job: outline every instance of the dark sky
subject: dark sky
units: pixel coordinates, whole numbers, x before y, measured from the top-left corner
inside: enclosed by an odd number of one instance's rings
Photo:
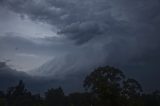
[[[67,78],[70,84],[75,83],[82,80],[83,76],[98,66],[110,65],[122,69],[127,76],[137,79],[143,86],[145,90],[160,89],[160,85],[158,81],[160,80],[160,27],[160,0],[0,0],[0,60],[4,61],[8,60],[7,64],[17,70],[6,72],[6,77],[0,78],[4,80],[12,74],[20,76],[18,78],[13,76],[13,79],[23,78],[28,79],[32,76],[45,77],[47,80],[50,87],[53,83],[52,79],[63,79]],[[40,78],[39,84],[44,81]],[[22,75],[24,72],[28,74]]]

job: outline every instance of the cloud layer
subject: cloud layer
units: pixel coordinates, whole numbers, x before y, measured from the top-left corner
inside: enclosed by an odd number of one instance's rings
[[[136,0],[132,1],[124,0],[62,0],[20,0],[1,0],[1,4],[6,8],[11,10],[19,14],[23,17],[28,17],[34,21],[43,22],[49,24],[56,29],[55,33],[63,39],[63,41],[58,41],[61,42],[66,41],[62,47],[55,45],[55,41],[52,37],[44,39],[54,44],[52,46],[58,47],[59,51],[58,50],[57,54],[65,51],[64,56],[58,56],[54,54],[55,58],[41,67],[40,71],[34,72],[43,75],[58,75],[64,75],[75,72],[85,72],[89,70],[93,69],[98,66],[107,64],[115,66],[125,70],[128,75],[136,77],[139,80],[146,86],[151,84],[156,88],[160,88],[157,83],[151,83],[151,82],[156,82],[160,73],[159,71],[160,55],[160,36],[159,38],[160,30],[159,32],[160,24],[160,0]],[[73,45],[71,47],[67,45]]]

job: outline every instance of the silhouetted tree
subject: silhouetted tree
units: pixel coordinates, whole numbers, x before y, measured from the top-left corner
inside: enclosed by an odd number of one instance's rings
[[[127,80],[123,82],[123,94],[128,98],[136,98],[136,97],[141,95],[142,91],[142,87],[141,86],[136,80],[132,79],[127,79]]]
[[[20,81],[19,81],[18,85],[9,88],[6,94],[2,91],[0,91],[0,106],[160,106],[160,92],[156,91],[151,94],[144,94],[143,95],[141,86],[136,80],[132,79],[126,79],[124,75],[120,70],[113,67],[107,66],[105,67],[100,67],[96,69],[87,76],[84,81],[84,88],[88,91],[86,92],[76,93],[72,93],[67,96],[65,96],[65,95],[61,87],[60,87],[56,89],[52,88],[48,90],[43,98],[42,98],[39,93],[34,95],[25,88],[25,85],[22,80]],[[4,67],[6,63],[0,63],[0,67]]]
[[[128,79],[123,82],[122,95],[125,99],[123,100],[127,101],[125,103],[126,106],[142,106],[143,104],[141,97],[142,91],[142,87],[141,86],[136,80],[132,79]]]
[[[6,102],[5,95],[3,91],[0,91],[0,106],[5,106]]]
[[[32,105],[30,106],[46,106],[44,102],[44,99],[39,95],[41,94],[34,94],[36,95],[32,95]]]
[[[125,80],[125,78],[124,74],[120,70],[113,67],[107,66],[103,67],[100,67],[95,70],[88,76],[86,78],[84,81],[84,85],[85,89],[92,93],[92,95],[96,97],[97,99],[97,106],[107,106],[105,105],[112,106],[134,106],[138,104],[140,104],[141,100],[140,98],[142,90],[141,86],[140,85],[137,81],[133,79],[129,79]],[[142,106],[142,103],[141,104]]]
[[[97,96],[97,98],[98,102],[103,103],[100,105],[104,106],[102,105],[119,105],[120,101],[119,103],[119,99],[121,90],[121,84],[123,80],[125,77],[123,73],[118,69],[108,66],[104,67],[100,67],[95,70],[88,76],[86,78],[84,82],[84,86],[85,88],[93,93],[93,95]]]
[[[143,98],[144,102],[145,105],[143,106],[160,106],[160,91],[156,91],[151,94],[143,94]]]
[[[91,94],[89,93],[73,93],[69,95],[69,102],[70,106],[91,106],[94,101],[94,99],[93,99]]]
[[[67,105],[66,102],[65,96],[63,91],[61,87],[60,87],[56,89],[54,89],[52,88],[48,90],[45,94],[45,101],[47,105],[48,106],[62,106]]]
[[[31,93],[28,91],[27,90],[25,87],[25,86],[22,80],[20,80],[18,85],[14,87],[10,87],[7,92],[6,96],[7,100],[7,106],[23,106],[21,105],[26,106],[27,106],[31,105],[32,101]]]
[[[1,98],[5,97],[5,95],[3,91],[0,91],[0,97],[3,97]]]

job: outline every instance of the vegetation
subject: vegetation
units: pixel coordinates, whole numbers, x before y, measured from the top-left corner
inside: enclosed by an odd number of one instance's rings
[[[55,89],[51,88],[46,92],[44,97],[40,96],[40,94],[34,95],[29,91],[25,88],[23,81],[19,81],[18,85],[8,88],[7,92],[5,93],[1,91],[0,92],[0,106],[160,106],[160,92],[156,91],[151,94],[147,94],[143,93],[141,86],[135,79],[127,79],[121,70],[115,68],[113,67],[108,66],[104,67],[100,67],[96,69],[87,76],[84,81],[84,87],[86,91],[87,92],[81,92],[72,93],[68,95],[65,95],[62,88],[60,87]]]

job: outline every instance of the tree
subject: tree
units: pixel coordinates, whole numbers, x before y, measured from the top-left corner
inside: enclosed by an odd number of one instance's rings
[[[30,92],[26,90],[28,89],[25,88],[25,86],[22,80],[20,80],[18,85],[14,87],[10,87],[7,92],[6,96],[7,100],[7,106],[23,106],[21,105],[25,106],[29,106],[30,105],[31,106],[32,101],[32,97],[30,96],[32,96]]]
[[[62,106],[66,105],[66,102],[64,93],[61,87],[60,87],[56,89],[54,89],[52,88],[48,90],[45,94],[45,101],[47,105],[48,106]]]
[[[125,103],[123,103],[127,106],[142,106],[143,104],[141,96],[142,94],[142,90],[143,92],[141,85],[134,79],[128,79],[123,82],[122,97],[124,97]]]
[[[92,98],[90,93],[73,93],[68,96],[69,100],[69,102],[70,106],[91,106],[92,104],[93,101],[94,103],[94,99]]]
[[[112,106],[138,106],[138,105],[142,106],[143,104],[141,98],[142,89],[141,86],[136,80],[132,79],[125,79],[125,78],[124,74],[120,70],[113,67],[107,66],[103,67],[100,67],[96,69],[89,75],[88,75],[84,81],[84,88],[90,92],[91,92],[94,97],[96,98],[97,102],[98,103],[94,105],[101,106],[107,106],[105,105]]]
[[[0,106],[5,106],[6,101],[4,92],[2,91],[0,91]]]
[[[127,80],[123,82],[123,87],[122,94],[128,98],[128,99],[132,98],[136,98],[141,95],[142,91],[142,87],[141,86],[136,80],[132,79],[127,79]]]
[[[119,105],[120,101],[119,103],[121,90],[121,85],[125,77],[123,73],[118,69],[108,66],[104,67],[100,67],[95,70],[88,76],[86,78],[84,81],[84,86],[86,90],[88,90],[93,93],[94,96],[96,96],[98,102],[100,102],[97,104],[102,103],[101,105],[103,106],[108,105]]]
[[[146,106],[160,106],[160,91],[154,91],[153,93],[149,94],[143,94],[143,98],[145,105]]]

